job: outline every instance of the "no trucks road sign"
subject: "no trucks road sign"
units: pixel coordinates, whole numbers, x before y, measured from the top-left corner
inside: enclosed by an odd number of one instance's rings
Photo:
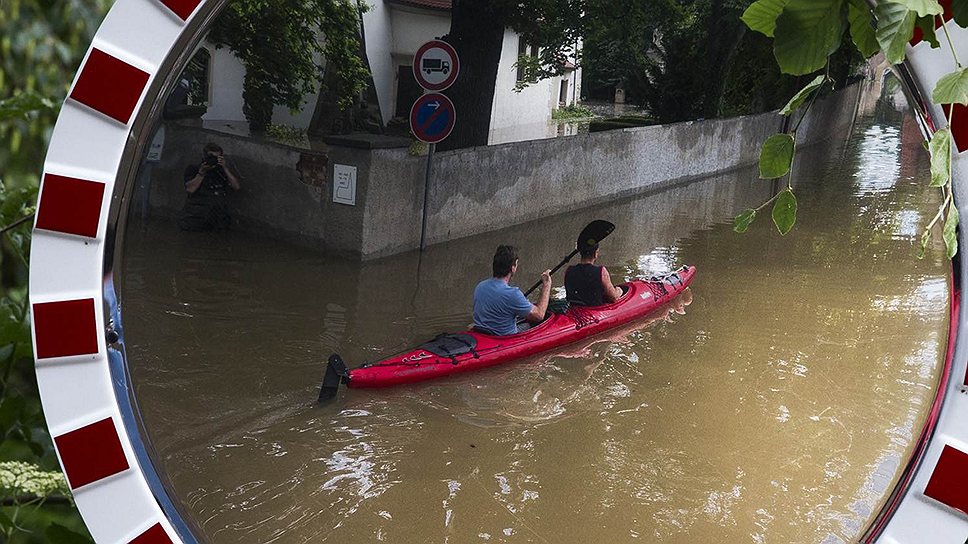
[[[428,93],[419,98],[412,107],[410,115],[410,126],[414,135],[418,140],[430,144],[438,143],[448,137],[453,130],[456,120],[456,113],[453,103],[444,95],[437,93]]]
[[[459,60],[455,49],[449,44],[440,40],[431,40],[420,47],[414,55],[412,67],[414,77],[421,87],[429,91],[441,91],[447,89],[456,81],[459,71]]]

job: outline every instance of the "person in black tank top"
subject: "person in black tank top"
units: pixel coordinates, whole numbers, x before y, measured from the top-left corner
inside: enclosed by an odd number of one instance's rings
[[[604,266],[594,264],[599,256],[599,247],[597,244],[581,251],[581,262],[566,269],[565,277],[566,299],[572,304],[587,306],[598,306],[614,302],[623,295],[622,289],[613,285],[608,272]]]

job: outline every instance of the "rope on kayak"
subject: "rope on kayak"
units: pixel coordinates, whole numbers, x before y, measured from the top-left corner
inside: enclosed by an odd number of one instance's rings
[[[651,280],[646,282],[646,284],[653,295],[655,299],[659,299],[664,296],[668,295],[668,291],[662,281]]]
[[[599,320],[595,314],[589,311],[584,307],[578,305],[574,305],[569,308],[569,313],[576,322],[576,330],[579,330],[584,327],[598,322]]]

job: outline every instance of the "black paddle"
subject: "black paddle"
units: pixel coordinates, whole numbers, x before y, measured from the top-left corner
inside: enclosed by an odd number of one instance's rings
[[[552,275],[559,269],[566,264],[577,254],[583,249],[589,248],[599,243],[614,231],[615,225],[607,221],[601,220],[595,220],[588,224],[578,236],[576,244],[576,249],[567,256],[556,266],[550,272]],[[541,285],[540,280],[524,293],[526,297]]]

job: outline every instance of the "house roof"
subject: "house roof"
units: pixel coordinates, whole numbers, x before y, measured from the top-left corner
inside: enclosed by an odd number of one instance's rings
[[[387,3],[424,9],[442,11],[450,11],[452,8],[452,0],[385,0]]]

